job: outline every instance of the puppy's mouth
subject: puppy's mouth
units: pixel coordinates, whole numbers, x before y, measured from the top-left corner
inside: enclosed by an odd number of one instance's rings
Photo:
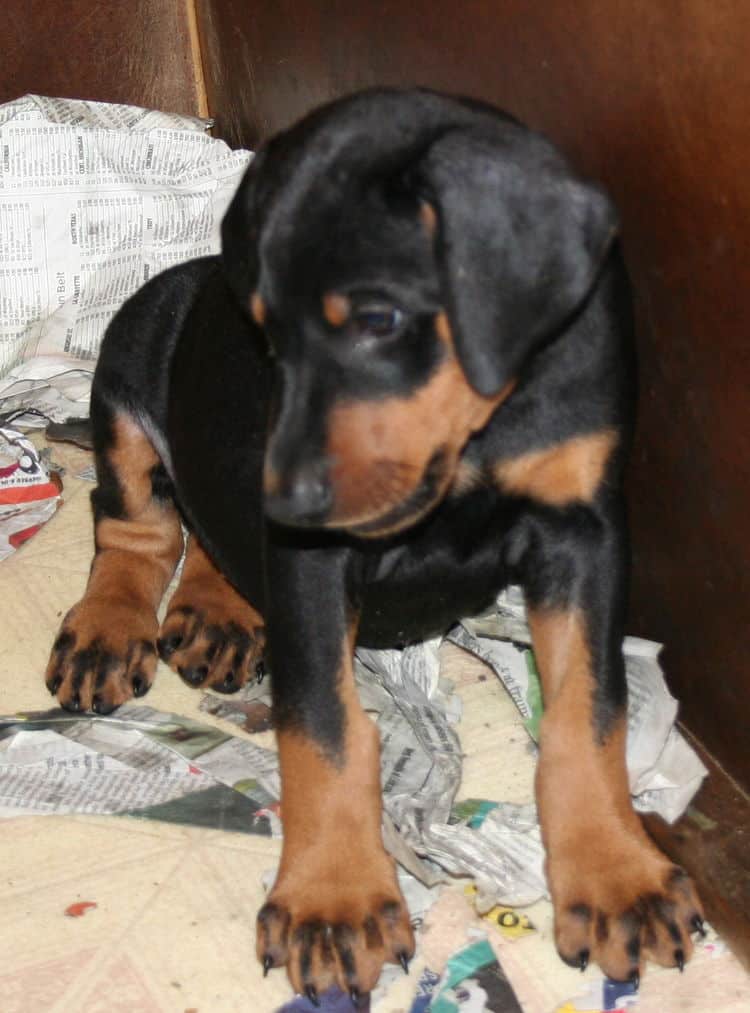
[[[372,538],[389,536],[413,525],[423,518],[442,497],[449,484],[451,474],[450,455],[446,447],[442,447],[435,451],[425,467],[420,481],[414,490],[404,499],[383,513],[371,519],[360,521],[331,521],[328,526],[339,529],[358,536]]]

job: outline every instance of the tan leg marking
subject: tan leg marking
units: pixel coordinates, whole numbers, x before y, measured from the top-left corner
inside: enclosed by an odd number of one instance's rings
[[[572,438],[554,446],[500,461],[493,466],[492,473],[503,492],[525,496],[553,506],[562,506],[570,502],[590,502],[601,483],[607,463],[617,443],[617,434],[614,429]]]
[[[96,552],[85,595],[67,614],[54,646],[46,674],[47,685],[63,706],[75,710],[93,709],[105,713],[134,696],[144,695],[154,679],[157,660],[155,643],[158,626],[156,610],[182,551],[182,533],[174,505],[158,501],[152,497],[151,471],[160,461],[153,447],[139,426],[123,413],[113,423],[114,445],[107,458],[121,490],[123,517],[102,517],[95,525]]]
[[[577,611],[531,611],[529,618],[545,699],[536,787],[542,833],[547,853],[547,875],[555,911],[555,929],[558,951],[569,964],[584,965],[591,956],[612,979],[624,980],[639,974],[643,956],[669,967],[689,959],[693,946],[690,935],[703,913],[689,878],[663,855],[647,836],[631,804],[625,760],[626,719],[620,719],[602,741],[597,741],[593,711],[594,678],[583,618]]]
[[[347,644],[337,690],[345,712],[345,733],[341,760],[327,756],[316,742],[301,730],[282,730],[278,735],[282,783],[283,852],[277,880],[258,918],[257,955],[267,967],[285,964],[294,990],[320,992],[335,983],[345,990],[370,991],[377,981],[383,962],[409,958],[414,950],[414,940],[405,903],[397,883],[395,865],[383,848],[381,830],[381,793],[378,731],[361,707],[352,676],[351,644]]]
[[[158,648],[162,659],[191,686],[211,687],[222,692],[235,692],[255,675],[256,667],[261,658],[265,642],[264,621],[260,615],[232,586],[217,569],[195,537],[191,534],[179,584],[170,601],[166,616],[159,632]]]
[[[251,315],[260,328],[264,325],[266,317],[266,306],[264,300],[257,291],[251,295],[250,302]]]

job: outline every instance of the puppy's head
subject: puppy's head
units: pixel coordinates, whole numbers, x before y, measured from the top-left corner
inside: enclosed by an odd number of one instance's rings
[[[362,93],[320,109],[268,143],[255,158],[223,222],[223,253],[226,273],[241,302],[265,332],[277,365],[279,388],[267,453],[265,484],[267,513],[282,523],[336,527],[365,536],[387,535],[418,521],[440,500],[452,483],[460,455],[471,435],[481,429],[511,390],[525,361],[572,318],[593,286],[616,227],[612,206],[601,191],[574,178],[559,154],[546,141],[490,107],[422,91],[379,90]]]

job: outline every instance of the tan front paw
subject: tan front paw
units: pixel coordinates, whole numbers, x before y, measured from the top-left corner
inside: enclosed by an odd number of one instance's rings
[[[156,672],[157,658],[155,643],[158,619],[146,609],[132,607],[126,603],[101,597],[83,598],[66,616],[53,646],[45,677],[47,687],[65,709],[73,711],[92,711],[105,715],[133,697],[143,696],[151,686]]]
[[[690,878],[647,841],[626,843],[598,841],[598,848],[582,842],[580,849],[570,849],[568,858],[552,854],[548,866],[548,876],[555,909],[555,935],[558,952],[566,963],[584,970],[589,961],[595,961],[611,979],[639,983],[643,961],[650,959],[662,965],[682,968],[693,952],[692,932],[704,933],[702,909]]]
[[[396,882],[391,860],[384,855],[374,861],[348,856],[346,873],[340,868],[333,876],[329,868],[318,875],[310,868],[304,876],[295,875],[276,885],[258,915],[256,951],[266,973],[272,967],[285,965],[293,988],[317,1004],[319,994],[335,984],[347,992],[355,1003],[375,986],[385,962],[401,963],[405,971],[414,952],[414,938],[407,908]]]
[[[160,657],[191,687],[211,688],[221,693],[234,693],[256,675],[257,668],[262,659],[265,638],[263,626],[256,625],[259,617],[248,605],[246,614],[233,615],[186,604],[171,607],[159,631],[158,646]]]

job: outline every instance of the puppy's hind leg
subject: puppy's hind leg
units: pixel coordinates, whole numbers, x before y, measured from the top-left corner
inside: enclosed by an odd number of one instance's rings
[[[62,706],[71,711],[90,710],[105,714],[132,697],[144,695],[152,684],[157,664],[156,641],[158,626],[156,611],[182,551],[183,541],[178,513],[172,501],[168,479],[156,450],[133,415],[122,409],[113,410],[96,398],[92,401],[98,485],[92,495],[96,550],[84,596],[67,614],[52,649],[45,682]]]

